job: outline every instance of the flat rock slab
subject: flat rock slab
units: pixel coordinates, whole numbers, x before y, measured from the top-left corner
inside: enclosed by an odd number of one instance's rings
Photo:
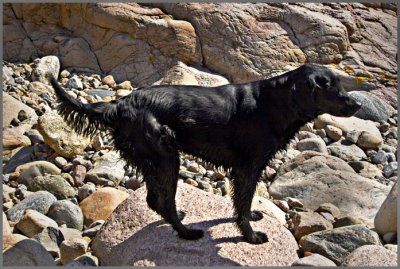
[[[275,219],[265,215],[263,219],[257,222],[252,222],[253,229],[266,232],[269,238],[269,242],[259,245],[252,245],[243,241],[241,236],[234,224],[232,203],[229,199],[204,192],[186,184],[179,184],[176,199],[178,208],[186,212],[186,217],[182,222],[192,228],[203,229],[205,233],[204,237],[196,241],[189,241],[178,238],[171,226],[163,221],[160,216],[149,209],[146,203],[146,189],[142,187],[135,191],[124,202],[119,205],[103,226],[94,239],[91,246],[95,254],[99,259],[101,266],[232,266],[236,265],[245,266],[288,266],[298,259],[297,251],[298,247],[293,235],[281,224]]]

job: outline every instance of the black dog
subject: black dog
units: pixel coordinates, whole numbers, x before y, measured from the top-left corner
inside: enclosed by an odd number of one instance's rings
[[[105,128],[111,131],[117,149],[128,163],[137,167],[143,175],[148,191],[147,198],[148,206],[162,216],[178,233],[179,237],[192,240],[201,238],[204,233],[200,230],[188,229],[179,221],[184,217],[184,212],[177,213],[175,202],[179,165],[179,151],[195,155],[216,165],[232,169],[233,187],[233,200],[237,218],[236,222],[246,241],[255,244],[259,244],[269,241],[265,233],[254,232],[249,222],[262,219],[262,213],[251,210],[251,203],[259,176],[271,158],[278,150],[283,149],[300,127],[320,114],[327,113],[339,116],[352,116],[361,106],[349,97],[332,71],[324,67],[306,64],[297,69],[270,79],[241,84],[234,84],[215,87],[172,85],[144,87],[127,96],[109,103],[102,102],[90,104],[82,104],[65,92],[53,77],[51,82],[61,103],[57,109],[65,120],[79,133],[92,136],[99,128]]]

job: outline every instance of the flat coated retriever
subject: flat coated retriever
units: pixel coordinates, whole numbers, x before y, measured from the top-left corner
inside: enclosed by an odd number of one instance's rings
[[[268,241],[267,234],[260,232],[254,232],[249,221],[256,221],[262,218],[262,212],[251,211],[251,204],[258,179],[262,171],[276,152],[284,148],[301,126],[323,113],[347,117],[353,115],[361,106],[348,96],[334,73],[326,67],[307,64],[294,70],[273,78],[241,84],[232,84],[215,87],[172,85],[160,85],[141,88],[118,100],[88,104],[81,103],[64,91],[53,77],[51,81],[60,102],[58,110],[66,122],[72,126],[76,132],[86,135],[93,135],[100,129],[110,130],[116,148],[129,164],[135,166],[143,175],[147,189],[147,202],[149,207],[163,217],[177,232],[180,238],[194,240],[203,237],[203,230],[188,229],[180,222],[185,213],[176,211],[175,198],[180,161],[179,150],[199,157],[216,165],[231,168],[233,181],[233,199],[236,216],[236,223],[247,242],[254,244],[260,244]]]

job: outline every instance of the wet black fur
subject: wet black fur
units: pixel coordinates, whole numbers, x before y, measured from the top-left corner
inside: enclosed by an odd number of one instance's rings
[[[200,230],[187,229],[181,222],[175,206],[175,198],[179,166],[179,150],[199,157],[216,165],[232,169],[233,187],[233,200],[237,218],[236,222],[246,241],[255,244],[268,242],[267,236],[261,232],[254,232],[249,221],[262,219],[262,213],[250,211],[251,203],[259,176],[273,155],[279,150],[284,148],[300,127],[320,114],[327,113],[339,116],[351,116],[360,108],[346,93],[334,73],[327,68],[313,65],[304,65],[297,69],[273,78],[242,84],[233,84],[216,87],[169,85],[154,86],[142,88],[125,97],[109,103],[81,104],[65,92],[59,85],[55,79],[51,80],[61,104],[58,109],[61,115],[77,132],[92,135],[99,128],[106,128],[111,132],[116,148],[127,162],[135,166],[143,175],[148,190],[147,199],[149,207],[161,215],[178,233],[179,237],[187,239],[200,239],[204,232]]]

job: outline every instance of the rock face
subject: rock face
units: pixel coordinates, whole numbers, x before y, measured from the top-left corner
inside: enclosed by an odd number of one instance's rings
[[[38,130],[43,137],[47,145],[48,145],[59,154],[64,157],[70,158],[82,153],[86,146],[90,143],[90,139],[86,137],[81,136],[74,132],[71,127],[66,124],[56,111],[52,111],[45,114],[39,118],[38,125]]]
[[[385,4],[331,3],[322,4],[306,3],[291,4],[243,3],[173,3],[142,4],[130,3],[49,4],[14,4],[4,5],[4,29],[9,33],[4,39],[4,58],[8,61],[28,61],[44,55],[57,55],[63,67],[73,69],[113,75],[117,83],[128,80],[139,86],[151,84],[159,80],[179,61],[191,65],[202,65],[223,75],[233,82],[241,82],[268,77],[306,62],[329,64],[338,70],[347,90],[367,90],[382,100],[392,110],[397,107],[396,91],[397,65],[396,61],[397,43],[396,4]]]
[[[305,207],[315,210],[319,205],[327,202],[335,205],[341,210],[341,216],[350,215],[354,217],[359,217],[367,219],[373,219],[375,215],[389,191],[389,187],[358,175],[354,171],[349,165],[342,160],[333,156],[325,155],[316,152],[306,151],[296,157],[292,160],[284,164],[279,170],[275,180],[271,185],[269,189],[270,195],[275,199],[281,199],[285,197],[291,197],[299,199]]]
[[[144,187],[138,189],[126,200],[120,205],[105,223],[92,242],[92,248],[99,261],[101,266],[141,266],[145,265],[168,266],[227,266],[239,265],[256,266],[288,266],[298,259],[296,252],[297,244],[288,230],[273,218],[264,215],[263,219],[257,222],[252,222],[253,229],[267,232],[270,241],[260,245],[251,245],[242,241],[240,234],[234,225],[232,216],[233,212],[232,205],[229,199],[221,197],[205,192],[184,184],[179,184],[177,194],[177,207],[187,213],[183,222],[191,227],[205,230],[205,236],[197,241],[188,241],[178,238],[173,232],[171,226],[167,224],[155,213],[148,208],[145,200],[146,192]],[[161,252],[159,245],[163,246]]]

